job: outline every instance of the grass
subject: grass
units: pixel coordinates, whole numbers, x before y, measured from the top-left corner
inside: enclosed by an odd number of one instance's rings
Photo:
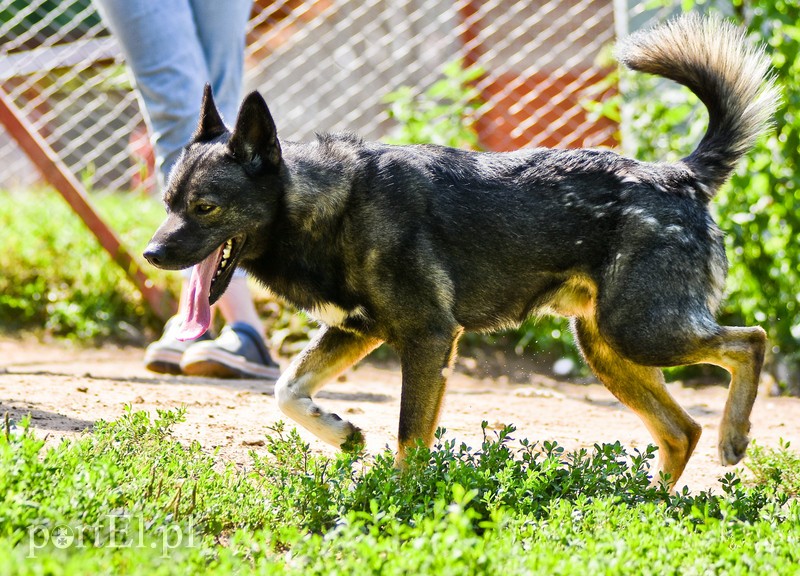
[[[181,410],[160,412],[156,417],[129,410],[116,422],[101,422],[80,438],[46,449],[23,423],[0,438],[0,574],[24,574],[230,574],[531,574],[791,573],[800,559],[800,510],[793,481],[773,472],[776,468],[799,461],[787,444],[775,451],[759,448],[750,453],[755,482],[748,486],[732,474],[721,480],[719,493],[672,494],[650,486],[648,475],[655,451],[629,454],[618,443],[570,453],[553,443],[512,442],[513,428],[489,435],[477,450],[451,441],[411,452],[406,473],[395,471],[391,452],[371,457],[344,455],[333,458],[313,454],[294,431],[277,426],[267,438],[266,448],[243,469],[219,461],[196,443],[182,444],[170,432],[183,415]]]
[[[3,235],[3,249],[0,253],[0,330],[13,335],[21,331],[32,332],[38,336],[63,338],[85,344],[99,345],[110,342],[144,345],[159,335],[162,324],[151,312],[133,284],[103,249],[78,217],[54,190],[46,187],[14,192],[0,190],[0,229]],[[98,211],[134,255],[140,255],[152,234],[164,218],[164,208],[157,199],[134,192],[125,194],[94,194],[91,199]],[[254,291],[259,309],[275,348],[288,356],[297,352],[307,340],[311,322],[292,309],[279,304],[263,291]],[[181,279],[178,273],[161,271],[145,264],[146,273],[158,284],[178,295]]]
[[[0,253],[0,325],[4,330],[37,329],[40,333],[82,341],[113,339],[141,342],[147,329],[156,329],[158,322],[149,310],[134,286],[63,200],[52,189],[33,189],[14,193],[0,190],[0,227],[4,232],[4,248]],[[152,233],[163,218],[163,208],[153,199],[136,194],[120,195],[115,194],[92,197],[99,211],[134,254],[140,254]],[[176,289],[179,279],[151,268],[147,271],[159,284]]]

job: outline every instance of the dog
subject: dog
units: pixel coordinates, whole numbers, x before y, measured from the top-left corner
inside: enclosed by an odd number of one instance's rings
[[[533,315],[551,313],[569,317],[582,354],[598,379],[641,418],[659,447],[659,468],[674,486],[701,436],[701,428],[667,392],[661,368],[699,363],[719,365],[732,374],[718,444],[721,463],[731,466],[744,457],[767,337],[760,327],[724,327],[715,322],[728,271],[722,233],[709,215],[708,203],[769,124],[779,98],[763,49],[749,48],[742,31],[719,19],[688,15],[648,31],[633,34],[618,46],[618,58],[629,68],[666,77],[686,86],[704,102],[710,117],[707,131],[694,152],[677,163],[644,163],[604,149],[530,149],[504,153],[473,152],[432,145],[395,146],[361,140],[352,134],[319,135],[310,144],[280,141],[267,104],[256,91],[245,97],[232,132],[224,125],[207,86],[197,129],[169,178],[164,194],[167,216],[144,251],[145,258],[160,269],[194,268],[183,338],[196,338],[208,328],[211,306],[225,290],[237,266],[320,322],[320,330],[277,381],[274,394],[283,413],[337,448],[364,441],[360,429],[315,403],[313,394],[384,341],[398,353],[403,372],[397,458],[401,464],[407,448],[419,440],[430,446],[459,338],[463,331],[490,331],[516,325]]]

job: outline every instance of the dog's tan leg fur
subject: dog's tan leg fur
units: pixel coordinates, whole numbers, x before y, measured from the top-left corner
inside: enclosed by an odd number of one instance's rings
[[[323,327],[312,341],[289,366],[276,383],[275,394],[280,409],[288,416],[323,440],[339,448],[348,441],[364,442],[360,430],[351,423],[320,407],[311,398],[321,387],[351,366],[380,344],[380,340],[361,336],[335,328]]]
[[[732,465],[738,463],[744,456],[749,440],[748,435],[750,428],[749,418],[757,395],[759,378],[764,358],[767,338],[764,330],[759,327],[723,327],[721,335],[716,337],[697,352],[697,362],[714,364],[727,370],[732,375],[728,395],[721,424],[718,447],[720,460],[723,465]]]
[[[634,411],[642,420],[658,445],[660,458],[659,468],[662,473],[669,475],[669,486],[674,486],[684,469],[701,435],[701,427],[677,403],[667,391],[662,371],[658,368],[638,365],[618,355],[600,334],[592,316],[574,319],[575,333],[587,362],[604,385],[624,404]],[[654,482],[659,478],[655,475]]]

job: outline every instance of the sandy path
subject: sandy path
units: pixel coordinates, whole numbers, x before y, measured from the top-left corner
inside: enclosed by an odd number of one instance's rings
[[[7,412],[15,420],[30,412],[34,428],[54,442],[62,437],[79,434],[97,419],[116,420],[128,403],[138,410],[167,409],[186,405],[186,421],[175,430],[180,439],[197,439],[208,451],[218,447],[220,458],[247,464],[249,450],[265,450],[258,445],[268,431],[266,427],[283,418],[272,397],[273,385],[254,380],[225,381],[199,378],[161,376],[146,371],[141,365],[142,349],[134,348],[75,349],[64,345],[0,339],[0,414]],[[644,448],[651,438],[637,417],[615,400],[602,386],[567,383],[532,374],[529,384],[509,384],[506,379],[477,379],[457,372],[450,381],[440,422],[447,430],[447,436],[477,447],[481,438],[481,420],[488,420],[491,429],[514,423],[517,437],[533,440],[554,440],[569,450],[619,440],[628,448]],[[365,430],[369,450],[374,453],[395,444],[400,388],[399,370],[367,364],[352,370],[319,394],[320,401]],[[694,490],[718,487],[717,479],[728,470],[717,463],[716,437],[727,390],[720,385],[693,389],[670,383],[673,395],[704,427],[703,437],[681,481]],[[760,394],[753,413],[752,436],[760,445],[778,447],[779,439],[790,440],[794,448],[800,446],[800,399]],[[301,434],[317,450],[332,453],[332,449],[301,429]]]

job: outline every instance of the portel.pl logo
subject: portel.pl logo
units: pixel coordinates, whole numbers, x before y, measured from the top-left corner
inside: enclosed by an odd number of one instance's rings
[[[141,516],[124,514],[108,514],[92,524],[59,523],[54,525],[40,524],[31,525],[28,529],[28,558],[32,558],[51,549],[77,549],[89,547],[128,548],[148,548],[158,551],[162,557],[169,557],[172,552],[179,548],[191,548],[196,546],[194,521],[190,518],[188,523],[181,525],[176,523],[164,522],[163,526],[156,527],[151,525],[147,531],[148,523]]]

